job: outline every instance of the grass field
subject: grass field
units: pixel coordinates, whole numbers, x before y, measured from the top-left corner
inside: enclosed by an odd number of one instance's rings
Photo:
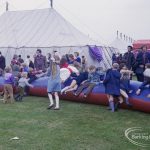
[[[0,150],[145,150],[146,148],[142,148],[134,145],[129,142],[124,136],[124,132],[127,128],[134,127],[150,127],[150,118],[149,114],[148,114],[126,110],[119,110],[118,112],[112,113],[107,110],[106,107],[95,105],[83,104],[64,101],[61,101],[61,110],[57,111],[51,110],[47,110],[48,102],[48,98],[32,97],[26,97],[23,102],[19,102],[14,104],[4,104],[0,101]],[[9,140],[16,136],[20,138],[20,140]],[[146,149],[149,150],[150,148]]]

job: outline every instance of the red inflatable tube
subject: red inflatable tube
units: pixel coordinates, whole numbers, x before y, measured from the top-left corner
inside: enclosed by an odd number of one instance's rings
[[[106,94],[96,93],[98,94],[94,93],[91,93],[87,98],[83,98],[82,95],[82,93],[79,97],[75,97],[71,92],[65,95],[61,95],[60,97],[61,99],[70,101],[86,103],[100,105],[106,105],[104,106],[108,105],[108,100]],[[130,109],[135,110],[141,111],[143,112],[150,113],[150,103],[139,99],[131,98],[129,99],[130,103],[134,106],[131,108]],[[47,96],[47,90],[44,88],[33,88],[31,89],[30,90],[30,95],[37,96]],[[122,104],[121,108],[129,109],[128,107],[124,104]]]

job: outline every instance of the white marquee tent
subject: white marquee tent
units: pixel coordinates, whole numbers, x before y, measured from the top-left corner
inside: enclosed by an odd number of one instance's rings
[[[0,50],[6,58],[8,64],[12,58],[14,54],[21,54],[24,59],[28,55],[33,56],[37,48],[41,49],[43,54],[46,55],[56,49],[61,55],[68,53],[72,53],[76,51],[80,52],[80,55],[85,55],[89,63],[89,64],[93,64],[105,67],[105,68],[109,68],[111,64],[111,56],[115,49],[109,47],[105,47],[101,44],[91,39],[77,29],[67,21],[53,8],[47,9],[42,9],[22,11],[8,11],[0,16]],[[89,54],[89,49],[87,45],[96,45],[102,48],[103,61],[99,62],[95,60],[93,60]]]

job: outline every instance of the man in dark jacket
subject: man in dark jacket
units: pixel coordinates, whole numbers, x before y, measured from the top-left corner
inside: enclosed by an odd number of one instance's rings
[[[46,63],[46,57],[42,55],[42,51],[39,49],[37,49],[35,58],[34,59],[34,63],[36,70],[41,70],[45,71],[46,70],[46,66],[48,65],[46,65],[47,61]]]
[[[128,46],[127,49],[128,47],[128,52],[125,53],[123,57],[123,60],[128,69],[131,70],[133,69],[133,66],[135,62],[135,58],[133,53],[132,52],[133,49],[132,46]]]
[[[6,66],[5,57],[1,55],[3,54],[0,52],[0,69],[4,70]]]

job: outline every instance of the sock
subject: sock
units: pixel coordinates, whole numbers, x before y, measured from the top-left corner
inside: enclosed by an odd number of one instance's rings
[[[112,101],[110,102],[109,102],[112,113],[113,112],[115,111],[114,104],[114,102]]]
[[[125,101],[126,104],[130,106],[132,106],[132,103],[131,105],[128,98],[126,98]]]
[[[48,92],[49,102],[50,100],[50,105],[49,106],[53,105],[54,104],[52,95],[49,93]]]
[[[59,108],[59,97],[56,93],[55,95],[56,107],[54,108]]]

